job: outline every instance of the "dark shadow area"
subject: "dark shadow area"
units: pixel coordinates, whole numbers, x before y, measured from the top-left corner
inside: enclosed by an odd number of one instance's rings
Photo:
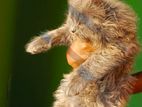
[[[13,62],[13,66],[11,80],[11,89],[9,93],[10,97],[9,99],[9,103],[10,107],[50,107],[53,101],[53,97],[52,93],[54,92],[57,87],[59,83],[59,81],[62,77],[62,74],[69,70],[69,68],[66,62],[65,56],[65,52],[66,48],[65,47],[61,47],[57,49],[53,49],[47,53],[43,54],[35,55],[33,56],[25,52],[25,48],[24,50],[25,45],[29,40],[29,39],[35,35],[39,35],[41,30],[41,32],[48,29],[52,29],[58,27],[62,22],[65,16],[66,4],[67,3],[63,0],[55,0],[51,1],[47,0],[21,0],[17,0],[16,19],[16,30],[14,39]]]

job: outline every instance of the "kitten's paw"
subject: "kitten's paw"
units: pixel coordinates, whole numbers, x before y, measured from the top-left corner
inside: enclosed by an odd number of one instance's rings
[[[33,54],[36,54],[47,51],[49,49],[50,49],[51,46],[47,41],[40,37],[36,37],[36,38],[31,41],[31,42],[26,45],[26,52]]]

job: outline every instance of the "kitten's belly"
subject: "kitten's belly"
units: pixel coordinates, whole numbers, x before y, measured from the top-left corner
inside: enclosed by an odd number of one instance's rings
[[[90,43],[84,41],[78,40],[76,40],[76,41],[72,43],[72,44],[69,48],[66,55],[68,63],[68,64],[74,68],[76,68],[77,67],[85,61],[91,53],[93,50],[94,52],[94,50]]]

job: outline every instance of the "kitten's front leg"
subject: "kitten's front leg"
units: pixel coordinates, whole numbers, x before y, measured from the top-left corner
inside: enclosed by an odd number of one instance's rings
[[[32,54],[36,54],[47,51],[49,49],[53,46],[62,44],[66,44],[65,41],[65,39],[67,35],[67,28],[64,26],[63,26],[59,28],[45,33],[37,37],[36,37],[29,42],[26,46],[26,51]]]
[[[33,54],[37,54],[41,52],[45,52],[47,50],[51,48],[51,43],[45,40],[41,37],[34,37],[36,38],[32,39],[32,41],[26,45],[26,52]]]

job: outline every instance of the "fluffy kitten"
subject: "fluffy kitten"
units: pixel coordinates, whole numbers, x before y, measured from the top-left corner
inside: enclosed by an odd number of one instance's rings
[[[127,101],[132,88],[132,84],[131,84],[134,79],[129,75],[130,70],[131,71],[134,58],[138,51],[139,47],[136,38],[136,16],[134,12],[125,4],[120,0],[68,0],[68,6],[69,6],[67,18],[65,22],[62,26],[57,29],[50,31],[46,32],[38,37],[37,37],[27,44],[27,52],[30,52],[31,54],[35,54],[46,51],[52,47],[56,45],[65,45],[69,46],[78,39],[88,42],[92,45],[95,49],[83,63],[69,74],[65,75],[58,89],[55,94],[56,101],[54,103],[54,107],[124,107]]]

